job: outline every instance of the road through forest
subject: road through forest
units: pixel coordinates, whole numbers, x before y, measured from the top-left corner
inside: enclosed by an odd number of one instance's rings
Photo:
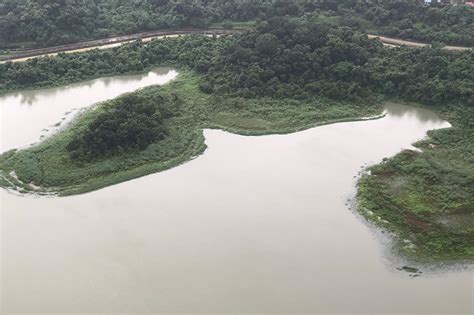
[[[70,44],[36,49],[32,49],[20,51],[12,51],[9,55],[0,56],[0,63],[9,62],[19,62],[34,58],[55,55],[59,53],[68,53],[79,52],[96,49],[97,48],[102,49],[115,47],[119,45],[140,39],[144,41],[148,41],[156,38],[171,37],[192,34],[217,35],[222,35],[234,33],[243,30],[239,29],[214,29],[190,29],[153,31],[113,37]],[[421,48],[431,45],[430,44],[376,35],[368,34],[369,39],[378,38],[384,45],[391,46],[407,46]],[[473,48],[471,47],[449,46],[444,46],[443,49],[454,51],[465,51]]]

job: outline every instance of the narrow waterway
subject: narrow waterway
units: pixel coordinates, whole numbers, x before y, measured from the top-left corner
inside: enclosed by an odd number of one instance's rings
[[[287,135],[244,137],[216,130],[205,130],[207,150],[203,155],[179,167],[82,195],[57,198],[19,196],[0,190],[1,220],[1,313],[206,313],[210,312],[255,313],[359,313],[471,314],[473,310],[473,271],[466,269],[423,270],[422,276],[414,278],[394,268],[402,264],[388,254],[382,238],[345,204],[354,194],[355,175],[365,166],[392,155],[424,136],[427,130],[450,126],[426,109],[389,104],[384,119],[334,124]],[[56,122],[66,110],[89,102],[88,95],[104,93],[110,86],[97,79],[80,94],[74,94],[75,86],[49,90],[50,95],[60,94],[64,108],[37,103],[45,91],[27,92],[31,101],[23,105],[38,111],[36,115],[41,118],[50,110],[57,113],[37,130]],[[5,131],[18,129],[4,119],[27,119],[28,114],[11,95],[0,99],[0,105],[3,110],[11,105],[19,113],[2,117],[2,138],[8,139],[3,148],[22,146],[36,140],[30,134],[15,138]],[[133,90],[121,80],[124,84],[120,89]]]

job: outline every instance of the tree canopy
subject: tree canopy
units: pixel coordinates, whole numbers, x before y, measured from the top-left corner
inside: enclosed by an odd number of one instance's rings
[[[363,33],[348,27],[331,28],[312,19],[295,20],[284,18],[274,18],[257,24],[256,29],[240,34],[218,37],[186,36],[176,39],[155,40],[147,43],[137,42],[106,50],[96,50],[78,54],[61,54],[55,57],[40,58],[25,62],[0,64],[0,90],[7,90],[63,84],[98,76],[141,71],[157,65],[167,65],[191,68],[202,75],[201,89],[209,93],[224,94],[249,98],[259,97],[286,98],[306,98],[318,96],[341,100],[372,100],[379,95],[427,103],[461,103],[473,106],[474,76],[474,55],[473,51],[451,52],[433,48],[416,49],[405,47],[385,48],[376,40],[371,40]]]
[[[247,0],[137,0],[130,1],[114,0],[0,0],[0,49],[24,47],[41,47],[145,31],[183,27],[197,27],[202,28],[218,22],[263,20],[279,16],[302,16],[310,14],[318,16],[323,20],[337,18],[339,23],[366,31],[415,40],[470,46],[474,46],[474,8],[467,6],[426,6],[415,0],[399,1],[390,1],[374,0],[370,1],[344,0],[301,1]]]
[[[180,101],[177,95],[155,90],[144,90],[137,93],[128,94],[120,97],[107,104],[107,110],[97,116],[91,123],[86,130],[70,141],[67,147],[73,160],[84,161],[89,161],[101,158],[109,157],[116,154],[134,150],[144,150],[149,144],[163,139],[166,135],[165,119],[177,114],[179,107]]]

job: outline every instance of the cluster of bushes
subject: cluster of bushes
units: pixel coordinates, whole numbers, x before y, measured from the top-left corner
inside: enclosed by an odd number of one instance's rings
[[[164,138],[167,134],[165,120],[177,114],[181,102],[178,96],[154,89],[146,89],[136,93],[128,94],[115,99],[107,104],[107,108],[95,118],[85,130],[70,141],[67,147],[72,159],[78,161],[91,161],[134,150],[143,150],[150,144]]]

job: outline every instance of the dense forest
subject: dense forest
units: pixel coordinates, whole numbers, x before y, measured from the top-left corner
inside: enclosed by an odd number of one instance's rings
[[[216,23],[227,25],[231,22],[262,20],[277,16],[296,16],[313,15],[318,16],[323,20],[337,18],[338,23],[367,31],[409,39],[469,46],[474,45],[474,9],[467,6],[454,6],[438,7],[422,5],[419,1],[412,0],[402,1],[384,1],[378,0],[368,1],[346,0],[340,1],[332,0],[314,1],[234,0],[225,1],[213,0],[136,0],[132,1],[114,0],[0,0],[0,49],[48,46],[150,30],[189,27],[207,27]]]
[[[346,27],[329,28],[315,20],[301,22],[277,18],[259,24],[254,32],[248,32],[235,39],[216,60],[211,63],[207,72],[206,90],[212,90],[218,93],[235,93],[247,97],[263,96],[300,98],[323,95],[329,98],[346,100],[371,99],[376,93],[425,103],[460,102],[473,106],[474,74],[474,53],[470,52],[454,54],[435,49],[424,49],[416,50],[407,48],[385,49],[376,41],[368,39],[366,35]],[[202,63],[195,66],[202,67]]]
[[[300,14],[300,7],[296,2],[263,0],[264,1],[247,1],[233,0],[229,1],[209,0],[136,0],[132,1],[116,0],[8,0],[0,0],[0,48],[5,48],[19,46],[43,46],[67,43],[88,39],[101,38],[121,34],[160,29],[187,27],[206,27],[213,22],[228,20],[243,21],[253,20],[260,16],[273,15]]]
[[[330,28],[314,19],[294,20],[275,18],[258,24],[255,30],[236,35],[210,38],[203,36],[185,36],[178,39],[157,40],[144,44],[139,41],[108,50],[96,50],[79,54],[61,54],[56,57],[34,59],[26,62],[0,64],[0,91],[63,84],[103,75],[138,72],[157,65],[171,65],[188,67],[203,75],[201,89],[208,93],[225,94],[248,98],[268,96],[274,98],[306,98],[317,95],[340,100],[372,100],[380,94],[391,97],[430,104],[447,102],[474,105],[474,55],[472,51],[452,53],[433,48],[420,49],[400,48],[386,49],[376,40],[369,40],[366,35],[347,27]]]

